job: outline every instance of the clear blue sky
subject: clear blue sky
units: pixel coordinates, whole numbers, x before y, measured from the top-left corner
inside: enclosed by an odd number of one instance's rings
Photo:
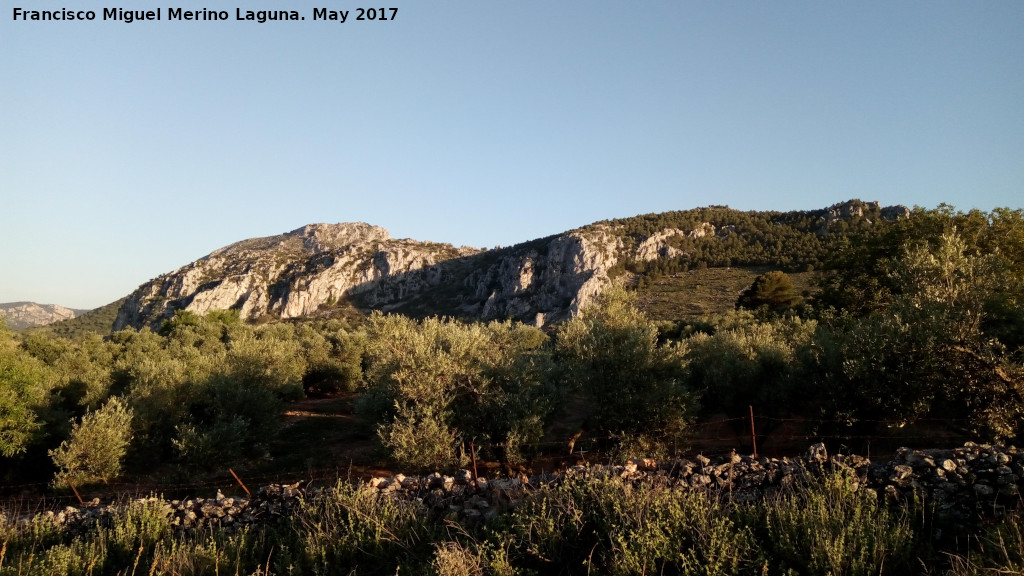
[[[0,302],[28,300],[89,309],[124,296],[142,283],[239,239],[282,233],[312,222],[364,221],[386,227],[394,236],[478,246],[509,245],[608,218],[718,204],[741,209],[813,209],[851,198],[930,207],[946,202],[962,209],[1024,206],[1024,1],[787,2],[394,1],[395,21],[355,22],[357,4],[329,5],[309,1],[206,3],[231,15],[227,22],[168,22],[167,7],[199,8],[178,3],[131,2],[133,9],[162,7],[160,22],[103,22],[100,0],[66,3],[98,12],[96,22],[13,22],[13,8],[50,11],[65,6],[52,0],[3,0],[0,18]],[[245,10],[295,8],[306,21],[261,23],[235,22],[235,7]],[[313,22],[316,7],[351,10],[348,23]]]

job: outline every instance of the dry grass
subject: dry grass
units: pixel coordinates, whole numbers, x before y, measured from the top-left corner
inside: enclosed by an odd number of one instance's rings
[[[732,267],[728,268],[710,268],[702,270],[692,270],[658,278],[649,285],[638,288],[638,306],[654,320],[688,321],[697,320],[705,316],[720,314],[733,310],[740,293],[751,285],[757,276],[775,269],[770,267],[753,267],[747,268]],[[788,273],[797,292],[802,294],[814,290],[813,272]]]

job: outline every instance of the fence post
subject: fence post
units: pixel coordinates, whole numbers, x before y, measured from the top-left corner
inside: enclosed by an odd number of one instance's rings
[[[754,414],[752,405],[749,405],[750,413],[751,432],[752,438],[753,451],[753,455],[756,459],[757,455],[756,438],[756,433],[754,419]]]
[[[85,504],[82,498],[77,490],[73,484],[70,480],[68,480],[68,484],[71,488],[75,495],[78,501],[81,506],[85,506]]]
[[[249,497],[251,498],[251,493],[238,476],[233,470],[234,469],[229,468],[229,471],[235,479],[240,485]]]
[[[475,455],[475,444],[472,440],[470,444],[471,460],[472,464],[473,482],[474,491],[478,490],[477,477],[478,477],[477,470],[477,465]]]

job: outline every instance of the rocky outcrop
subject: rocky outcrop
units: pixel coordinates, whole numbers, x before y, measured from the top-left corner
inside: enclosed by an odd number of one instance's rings
[[[575,314],[593,300],[611,281],[609,270],[617,263],[622,251],[622,239],[608,226],[595,226],[588,230],[577,230],[549,239],[538,246],[523,250],[514,247],[495,264],[472,275],[469,283],[475,286],[475,296],[485,298],[479,310],[479,317],[485,320],[513,317],[529,319],[536,314],[542,314],[549,319],[560,319]]]
[[[894,221],[909,218],[911,214],[910,209],[902,205],[882,207],[878,201],[865,202],[858,200],[852,200],[836,204],[820,212],[820,225],[818,233],[822,235],[826,234],[830,231],[830,227],[837,222],[863,219],[870,223],[879,220]]]
[[[44,326],[58,321],[72,319],[86,311],[74,310],[59,305],[49,304],[39,304],[32,302],[16,302],[0,304],[0,316],[8,327],[14,330],[19,330],[30,327]]]
[[[669,240],[677,236],[686,235],[684,231],[677,229],[669,228],[656,233],[644,240],[639,242],[635,250],[635,259],[644,262],[649,262],[661,258],[674,258],[685,254],[680,250],[670,245]],[[704,232],[702,228],[699,234],[703,235]],[[694,234],[699,231],[695,230],[689,234]]]
[[[541,318],[563,318],[581,309],[611,281],[608,272],[618,261],[622,241],[610,229],[599,226],[513,247],[490,251],[403,239],[392,239],[384,228],[361,223],[309,225],[286,234],[243,241],[218,250],[189,265],[146,283],[128,297],[119,312],[113,329],[157,327],[180,309],[202,314],[219,309],[237,309],[243,318],[253,319],[268,315],[278,318],[304,317],[344,299],[365,310],[418,311],[423,315],[440,314],[490,320],[510,317],[539,323]]]

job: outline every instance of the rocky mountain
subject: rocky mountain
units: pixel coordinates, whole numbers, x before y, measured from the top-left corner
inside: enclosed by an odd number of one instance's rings
[[[16,302],[12,303],[0,303],[0,316],[9,328],[16,330],[21,330],[25,328],[46,325],[63,320],[71,319],[86,312],[85,310],[76,310],[53,304],[39,304],[32,302]]]
[[[238,242],[147,283],[128,296],[119,311],[113,328],[158,326],[180,309],[202,314],[217,309],[237,309],[245,320],[268,317],[284,319],[313,315],[337,306],[350,305],[365,313],[371,310],[396,311],[414,316],[444,315],[483,320],[513,318],[537,325],[564,319],[575,313],[618,276],[639,264],[662,260],[713,265],[769,264],[788,266],[801,263],[791,255],[804,254],[812,262],[835,234],[850,234],[878,222],[906,217],[910,212],[904,207],[881,208],[875,203],[852,201],[814,212],[741,212],[720,206],[596,223],[579,229],[501,249],[489,250],[394,238],[383,228],[363,223],[311,224],[281,235]]]

